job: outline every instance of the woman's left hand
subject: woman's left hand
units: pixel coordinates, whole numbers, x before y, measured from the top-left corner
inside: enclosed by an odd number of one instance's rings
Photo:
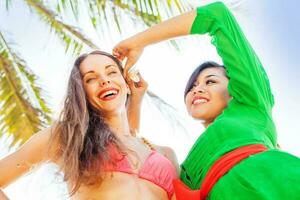
[[[134,102],[135,103],[140,102],[138,101],[142,102],[142,100],[148,88],[148,83],[144,80],[140,74],[141,73],[137,73],[138,79],[139,77],[139,82],[135,82],[132,80],[131,79],[129,75],[126,78],[126,80],[130,90],[130,100],[131,98]]]
[[[148,83],[143,79],[139,73],[137,75],[139,78],[139,82],[135,82],[131,80],[129,76],[127,76],[126,80],[129,87],[131,93],[127,107],[127,111],[129,124],[131,132],[131,134],[135,136],[137,132],[139,132],[140,121],[140,117],[142,101],[146,92],[148,87]]]

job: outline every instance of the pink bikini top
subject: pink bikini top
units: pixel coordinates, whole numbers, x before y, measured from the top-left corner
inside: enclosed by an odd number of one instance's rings
[[[112,150],[111,157],[118,161],[113,165],[107,166],[105,170],[110,171],[120,172],[137,175],[139,178],[147,180],[157,185],[162,188],[167,192],[169,199],[173,196],[174,190],[172,182],[176,177],[176,169],[170,160],[165,157],[153,149],[144,162],[141,166],[138,172],[134,171],[131,166],[126,155],[122,155],[118,152]]]

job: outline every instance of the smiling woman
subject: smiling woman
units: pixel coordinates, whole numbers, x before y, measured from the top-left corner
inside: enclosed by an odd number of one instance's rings
[[[144,139],[133,137],[128,120],[126,106],[129,91],[134,94],[136,90],[131,83],[127,84],[123,76],[121,63],[114,57],[106,52],[95,51],[89,54],[84,54],[76,60],[70,76],[67,94],[60,120],[51,127],[41,131],[33,137],[18,150],[0,161],[0,187],[6,186],[25,173],[33,166],[48,161],[57,164],[64,175],[64,179],[68,186],[71,199],[131,199],[171,199],[174,191],[172,181],[177,176],[175,155],[170,148],[152,145]],[[135,98],[135,103],[130,103],[131,98],[129,98],[130,111],[139,110],[140,105]],[[134,113],[130,115],[135,119]],[[142,100],[143,94],[138,99]]]
[[[229,80],[225,70],[224,66],[218,64],[214,62],[205,62],[195,69],[190,78],[185,89],[184,95],[185,97],[185,102],[187,109],[188,113],[195,118],[203,120],[204,127],[206,127],[213,122],[216,117],[224,110],[229,102],[233,98],[228,94],[227,88]]]
[[[277,148],[277,138],[275,125],[272,115],[272,109],[274,105],[274,100],[267,75],[260,61],[228,8],[222,2],[215,2],[170,19],[122,41],[116,45],[112,52],[121,59],[127,58],[125,70],[129,70],[132,65],[137,61],[146,46],[151,44],[178,36],[190,34],[209,34],[212,38],[212,42],[223,61],[224,67],[214,63],[207,63],[196,68],[190,79],[184,96],[187,109],[193,118],[201,121],[206,129],[197,139],[181,166],[181,180],[174,180],[174,186],[177,200],[232,199],[250,200],[255,199],[299,199],[300,189],[299,183],[300,179],[300,159]]]

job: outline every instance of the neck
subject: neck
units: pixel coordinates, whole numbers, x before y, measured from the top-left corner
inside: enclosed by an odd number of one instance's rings
[[[205,128],[206,129],[209,125],[211,123],[205,122],[203,123],[202,123]]]
[[[205,120],[207,121],[203,121],[202,124],[205,128],[205,129],[215,120]]]
[[[114,114],[114,115],[109,116],[105,118],[105,121],[113,132],[119,137],[122,136],[130,136],[130,130],[128,122],[127,114],[125,110],[124,112]]]

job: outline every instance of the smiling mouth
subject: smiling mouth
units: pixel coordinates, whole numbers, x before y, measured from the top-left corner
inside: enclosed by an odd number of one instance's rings
[[[117,89],[110,89],[112,90],[108,90],[104,92],[101,92],[98,97],[100,97],[98,98],[104,101],[106,101],[114,99],[116,96],[117,98],[117,96],[119,92]]]
[[[192,101],[192,104],[195,105],[207,103],[209,101],[206,99],[201,98],[203,99],[196,99]]]

